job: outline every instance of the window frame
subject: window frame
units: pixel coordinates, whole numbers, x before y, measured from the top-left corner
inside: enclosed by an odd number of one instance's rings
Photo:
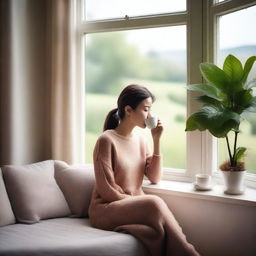
[[[187,0],[187,10],[183,12],[135,17],[125,17],[121,19],[90,21],[84,21],[84,0],[76,0],[77,40],[78,44],[77,51],[78,56],[84,56],[85,45],[84,36],[89,33],[118,31],[145,28],[152,28],[170,26],[187,25],[187,84],[202,83],[203,80],[198,68],[200,63],[206,61],[215,62],[216,58],[217,40],[217,16],[223,14],[228,13],[251,6],[255,5],[256,1],[246,0],[229,0],[218,3],[214,0]],[[202,132],[196,131],[186,133],[186,170],[170,168],[164,168],[163,173],[163,179],[168,180],[192,182],[196,173],[205,173],[212,174],[216,179],[218,183],[222,183],[222,179],[217,167],[217,140],[207,131]],[[197,92],[187,91],[187,116],[199,109],[200,105],[192,99],[198,95]],[[85,90],[85,79],[82,71],[85,67],[84,62],[84,58],[81,57],[78,64],[80,68],[79,75],[81,79],[81,85]],[[247,184],[256,188],[256,175],[250,174],[246,174],[246,180]]]
[[[206,32],[204,37],[204,41],[206,46],[205,53],[205,61],[216,63],[217,61],[218,37],[218,21],[217,23],[218,16],[228,14],[256,5],[256,1],[246,0],[229,0],[221,2],[217,2],[216,0],[212,0],[210,1],[205,1],[204,5],[204,9],[207,17],[205,21],[206,27]],[[210,142],[208,142],[212,144],[213,153],[212,157],[214,157],[213,162],[216,166],[213,167],[211,173],[215,179],[218,183],[223,184],[223,178],[217,166],[217,139],[212,136],[211,135]],[[245,180],[245,185],[256,189],[256,174],[246,173]]]

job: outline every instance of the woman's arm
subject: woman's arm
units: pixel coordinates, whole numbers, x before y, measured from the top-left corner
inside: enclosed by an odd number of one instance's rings
[[[153,183],[157,183],[160,181],[162,173],[162,159],[160,151],[160,139],[163,131],[163,127],[159,119],[157,127],[151,130],[153,141],[153,155],[152,155],[147,158],[146,169],[145,173],[149,180]]]
[[[107,202],[111,202],[120,200],[131,196],[126,194],[125,193],[120,186],[116,184],[113,171],[112,164],[112,147],[111,143],[107,138],[101,137],[96,144],[94,151],[94,167],[96,182],[96,188],[102,199],[103,199]]]
[[[162,160],[160,155],[154,155],[147,158],[145,174],[150,181],[155,184],[159,182],[161,178],[162,172]]]

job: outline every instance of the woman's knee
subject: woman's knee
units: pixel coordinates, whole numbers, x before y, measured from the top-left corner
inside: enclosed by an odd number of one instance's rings
[[[153,204],[161,206],[165,203],[164,202],[159,196],[153,195],[145,195],[145,199],[152,203]]]
[[[166,206],[164,201],[159,197],[154,195],[146,195],[145,197],[145,201],[146,207],[144,207],[148,209],[152,212],[150,213],[155,212],[161,214],[162,214],[162,212]]]

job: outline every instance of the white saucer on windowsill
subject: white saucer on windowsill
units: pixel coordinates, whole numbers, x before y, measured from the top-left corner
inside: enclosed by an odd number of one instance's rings
[[[193,183],[194,187],[195,190],[200,191],[208,191],[212,190],[212,185],[207,187],[202,187],[195,183]]]

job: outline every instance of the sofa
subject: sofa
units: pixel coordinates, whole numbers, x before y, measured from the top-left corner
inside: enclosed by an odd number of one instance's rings
[[[0,168],[0,256],[12,256],[17,255],[32,256],[47,255],[62,256],[113,256],[121,255],[124,256],[139,256],[148,255],[142,244],[134,237],[128,234],[96,229],[91,226],[88,216],[88,209],[91,195],[95,179],[93,170],[83,165],[69,165],[62,161],[52,160],[49,160],[27,165],[7,165]]]

